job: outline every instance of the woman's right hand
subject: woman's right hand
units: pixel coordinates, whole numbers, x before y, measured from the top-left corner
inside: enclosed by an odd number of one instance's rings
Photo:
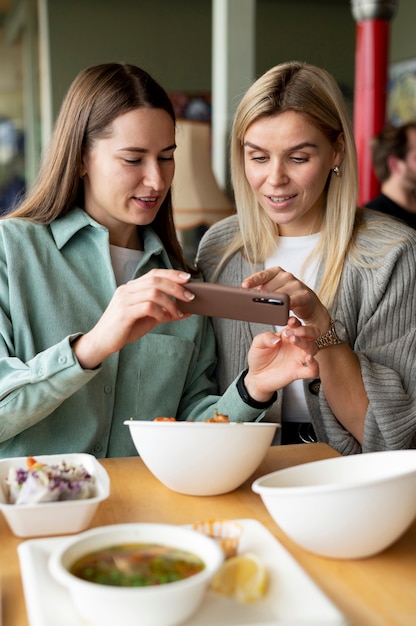
[[[184,287],[190,278],[189,274],[177,270],[157,269],[118,287],[102,316],[94,327],[88,332],[78,338],[73,345],[73,351],[81,366],[85,369],[93,369],[110,355],[120,350],[124,345],[137,340],[159,324],[181,319],[187,317],[178,310],[175,299],[186,301],[193,299],[193,295]]]

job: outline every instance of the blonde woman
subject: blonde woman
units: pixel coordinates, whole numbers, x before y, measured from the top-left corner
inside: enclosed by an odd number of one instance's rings
[[[344,454],[416,446],[416,298],[416,237],[412,230],[380,214],[357,207],[358,178],[354,138],[343,97],[333,77],[323,69],[302,62],[287,62],[272,68],[251,86],[237,108],[231,136],[231,169],[237,214],[213,226],[201,241],[197,260],[206,280],[287,292],[290,296],[291,308],[298,321],[292,324],[292,333],[301,336],[310,325],[315,328],[319,377],[292,383],[280,391],[268,414],[282,421],[282,442],[325,441]],[[241,366],[252,338],[266,327],[214,319],[219,355],[217,377],[221,389],[226,386]]]

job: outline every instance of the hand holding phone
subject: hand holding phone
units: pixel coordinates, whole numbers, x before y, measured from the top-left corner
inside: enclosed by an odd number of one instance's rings
[[[186,284],[186,288],[195,294],[195,298],[191,301],[185,302],[177,300],[177,306],[185,315],[189,313],[251,322],[255,322],[279,326],[286,326],[289,315],[289,295],[282,293],[260,291],[256,289],[249,289],[219,284],[192,281]]]

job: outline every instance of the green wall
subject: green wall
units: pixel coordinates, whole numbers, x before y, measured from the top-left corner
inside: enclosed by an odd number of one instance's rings
[[[256,49],[258,75],[280,62],[293,60],[304,61],[323,67],[329,71],[348,89],[352,90],[354,78],[355,23],[348,0],[314,2],[310,0],[257,0]]]
[[[89,65],[112,61],[136,63],[148,71],[169,91],[183,90],[188,91],[210,90],[211,80],[211,0],[48,0],[51,61],[51,78],[53,93],[53,109],[56,114],[64,94],[71,81],[80,70]]]
[[[124,61],[136,63],[146,69],[169,91],[210,91],[211,84],[211,0],[49,0],[48,5],[51,62],[52,106],[54,116],[71,81],[80,70],[89,65],[109,61]],[[348,98],[352,98],[354,80],[356,24],[352,15],[350,0],[256,0],[256,77],[277,63],[287,60],[304,60],[326,68],[338,79]],[[416,38],[414,34],[416,19],[416,2],[412,0],[398,0],[398,9],[391,25],[390,55],[392,62],[416,58]]]
[[[391,62],[408,61],[406,60],[416,59],[416,37],[415,33],[416,15],[416,4],[415,0],[397,0],[397,9],[396,14],[392,20],[390,34],[390,56]]]
[[[51,61],[51,76],[53,92],[53,110],[56,114],[65,91],[75,75],[85,66],[108,61],[129,61],[144,67],[168,90],[209,91],[211,86],[211,0],[105,0],[48,0]],[[256,75],[260,75],[268,68],[284,60],[301,59],[323,66],[333,72],[340,82],[352,89],[354,73],[354,49],[355,27],[348,0],[340,0],[313,2],[305,0],[256,0]]]

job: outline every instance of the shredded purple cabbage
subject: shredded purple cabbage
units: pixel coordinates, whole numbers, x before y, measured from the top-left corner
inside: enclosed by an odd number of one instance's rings
[[[10,468],[6,481],[9,491],[9,502],[17,504],[24,504],[62,500],[86,499],[95,496],[95,479],[82,465],[68,464],[65,460],[60,463],[52,465],[40,464],[29,471],[22,468]]]

